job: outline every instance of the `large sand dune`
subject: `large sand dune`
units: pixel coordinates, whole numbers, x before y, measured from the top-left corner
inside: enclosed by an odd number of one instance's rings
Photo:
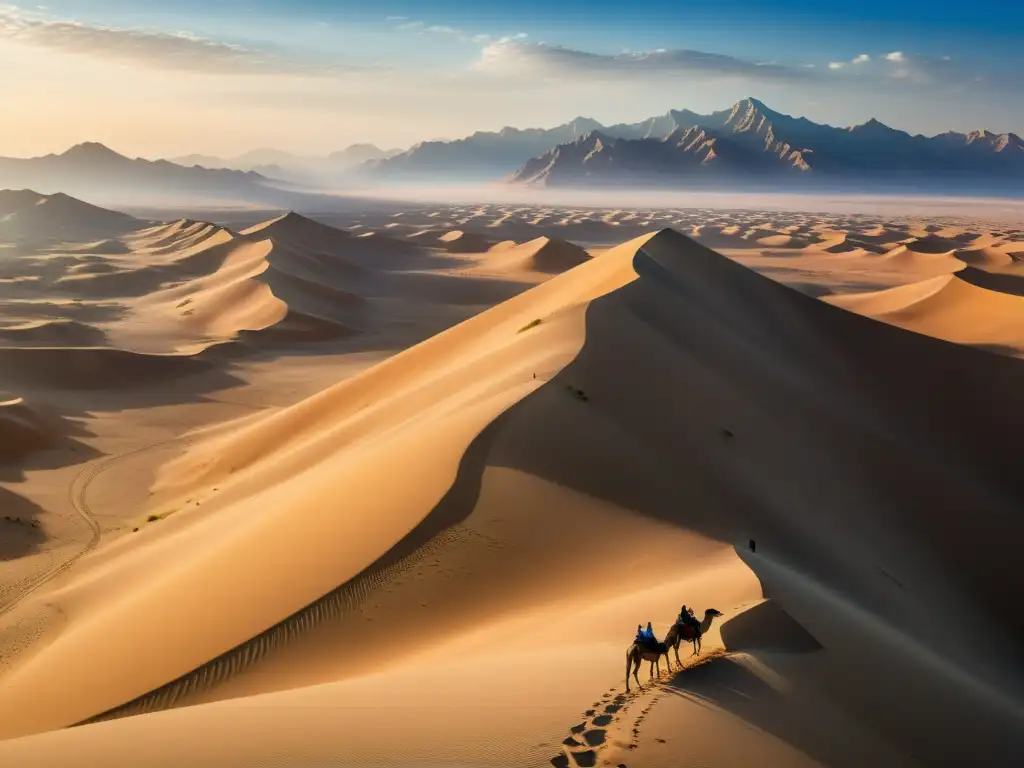
[[[910,330],[959,343],[1024,357],[1024,278],[1006,275],[992,275],[972,267],[966,267],[952,274],[874,293],[841,295],[827,298],[830,303]]]
[[[43,195],[27,190],[15,191],[5,191],[0,199],[0,240],[58,241],[63,240],[78,240],[127,233],[141,226],[142,222],[124,214],[96,207],[63,194]]]
[[[515,272],[538,273],[554,275],[564,272],[589,260],[589,256],[585,250],[569,242],[543,237],[521,244],[507,243],[490,250],[490,258],[486,259],[485,268],[500,272]]]
[[[126,313],[93,323],[109,331],[110,348],[6,348],[0,386],[22,393],[36,386],[85,408],[87,387],[116,391],[124,382],[185,380],[163,365],[199,365],[197,383],[226,364],[253,378],[235,397],[269,398],[315,369],[272,357],[280,383],[244,365],[248,334],[279,333],[279,343],[356,354],[356,343],[410,324],[444,331],[418,343],[414,333],[389,337],[409,348],[304,397],[203,422],[156,465],[145,503],[159,521],[105,541],[0,617],[0,642],[11,649],[0,692],[0,762],[21,765],[210,765],[273,763],[536,765],[1012,765],[1024,759],[1023,620],[1012,607],[1024,580],[1013,567],[1024,487],[1016,465],[1024,445],[1024,367],[989,346],[1020,344],[1015,266],[965,267],[960,255],[981,233],[963,227],[757,214],[495,210],[478,207],[446,211],[453,225],[494,224],[485,250],[421,246],[422,221],[359,236],[292,215],[229,231],[182,222],[123,239],[129,251],[108,256],[150,288],[120,297]],[[682,601],[726,614],[704,639],[704,653],[650,686],[623,692],[624,653],[636,623],[650,619],[663,634]],[[161,405],[135,417],[153,433],[135,455],[120,447],[127,469],[167,441],[165,422],[193,412]],[[585,251],[557,235],[651,229],[622,245]],[[95,512],[116,493],[72,478],[71,497]],[[671,222],[735,245],[729,258],[664,225]],[[132,351],[131,340],[165,346],[162,355]],[[56,372],[76,355],[82,360],[65,381]],[[812,298],[811,285],[850,295]],[[978,248],[1016,243],[1001,233]]]

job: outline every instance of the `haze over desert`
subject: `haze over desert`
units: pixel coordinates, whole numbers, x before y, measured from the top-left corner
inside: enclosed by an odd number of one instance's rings
[[[896,2],[680,5],[662,0],[544,4],[367,2],[127,3],[62,0],[46,6],[0,5],[0,64],[9,75],[0,138],[0,765],[24,768],[436,767],[807,768],[1024,766],[1024,471],[1024,116],[1021,83],[1024,12],[1015,5],[972,10]]]

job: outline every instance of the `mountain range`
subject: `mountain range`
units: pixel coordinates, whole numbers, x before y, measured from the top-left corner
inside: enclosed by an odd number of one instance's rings
[[[196,154],[171,160],[131,159],[95,142],[81,143],[63,153],[31,158],[0,158],[0,188],[30,188],[45,194],[62,192],[102,204],[159,205],[183,200],[259,204],[282,208],[338,208],[344,199],[323,191],[437,183],[507,181],[518,185],[560,187],[604,185],[683,188],[698,187],[856,191],[934,191],[1018,196],[1024,194],[1024,141],[1014,133],[949,132],[930,137],[908,134],[873,119],[852,127],[834,127],[779,113],[750,97],[725,110],[705,115],[678,109],[638,122],[605,126],[584,116],[550,129],[505,128],[496,132],[479,132],[455,141],[426,141],[400,152],[362,143],[324,157],[301,156],[270,149],[254,151],[229,160]]]
[[[551,129],[522,129],[507,127],[497,132],[477,132],[466,138],[450,141],[425,141],[391,157],[367,161],[356,169],[363,177],[384,182],[412,182],[421,180],[442,178],[461,181],[488,181],[508,174],[526,159],[542,153],[561,143],[574,140],[602,126],[595,120],[581,117]]]
[[[497,132],[479,132],[460,140],[423,142],[390,158],[363,163],[355,171],[369,181],[385,184],[408,183],[430,179],[485,181],[509,177],[513,182],[547,186],[598,185],[603,183],[681,186],[695,185],[742,186],[832,186],[843,189],[926,188],[933,182],[956,180],[973,190],[1016,194],[1024,191],[1024,143],[1016,134],[976,131],[968,134],[949,132],[935,136],[911,135],[873,119],[852,127],[835,127],[785,115],[750,97],[724,110],[704,115],[682,108],[638,122],[606,126],[583,116],[551,129],[503,129]]]
[[[565,142],[525,162],[512,176],[512,182],[549,186],[598,185],[611,182],[684,186],[692,184],[734,185],[747,183],[772,186],[793,184],[807,186],[926,187],[933,182],[953,181],[993,191],[1024,191],[1024,142],[1016,135],[979,131],[966,134],[950,132],[931,137],[909,134],[874,120],[848,128],[837,128],[782,114],[749,97],[726,110],[708,115],[674,111],[643,123],[595,130],[570,142]]]

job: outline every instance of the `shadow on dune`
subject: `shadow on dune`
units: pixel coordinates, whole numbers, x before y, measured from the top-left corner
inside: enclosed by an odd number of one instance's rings
[[[964,595],[964,613],[984,615],[980,625],[1001,625],[1003,640],[1024,638],[1024,616],[1002,609],[1024,590],[1024,574],[1014,571],[996,576],[986,562],[1013,562],[1024,527],[1019,511],[1024,482],[1014,459],[1024,447],[1024,368],[1020,362],[925,337],[858,317],[781,286],[669,230],[642,246],[633,263],[640,279],[589,304],[586,339],[582,352],[545,387],[516,405],[491,455],[491,463],[521,470],[729,543],[753,538],[799,568],[951,653],[967,657],[933,622],[950,594]],[[903,590],[878,576],[878,568],[905,576]],[[1003,651],[1024,667],[1021,646],[1005,641]],[[566,395],[567,385],[587,392],[589,403],[579,403]]]
[[[100,410],[113,411],[202,401],[207,394],[244,383],[222,365],[201,356],[151,355],[110,348],[0,348],[0,386],[15,391],[33,391],[43,399],[64,404],[73,412]]]
[[[805,653],[820,650],[823,646],[803,627],[790,616],[774,601],[769,599],[741,613],[725,622],[722,626],[720,632],[725,648],[730,651],[764,650],[795,653]]]
[[[1024,351],[1020,348],[1009,345],[989,343],[978,343],[970,345],[971,347],[988,353],[1020,358],[1024,358]]]
[[[39,447],[21,459],[11,462],[4,462],[0,455],[0,481],[13,482],[23,481],[26,471],[51,470],[85,463],[104,455],[92,447],[76,439],[71,435],[84,436],[91,435],[88,431],[71,426],[69,431],[57,437],[52,445]]]
[[[848,313],[773,282],[668,230],[642,245],[633,262],[639,279],[589,304],[584,349],[550,383],[513,407],[488,462],[519,470],[726,543],[757,539],[758,549],[886,624],[1013,699],[1024,662],[1024,615],[1012,608],[1024,589],[1024,573],[1014,568],[993,568],[993,563],[1015,563],[1024,533],[1024,478],[1016,465],[1024,447],[1024,366],[1020,361],[914,334]],[[952,741],[904,730],[883,711],[879,720],[904,746],[929,744],[934,755],[954,748]],[[859,662],[848,647],[831,657],[838,668],[854,669]],[[947,623],[951,611],[971,631],[971,642]],[[990,749],[1005,757],[1006,733],[1000,730]],[[748,564],[766,582],[755,560]]]
[[[958,278],[978,287],[1001,293],[1024,297],[1024,275],[1016,274],[996,273],[969,266],[955,273]]]
[[[23,481],[27,472],[31,471],[55,469],[84,463],[98,457],[100,453],[79,439],[93,436],[84,421],[86,412],[65,407],[57,407],[34,396],[26,403],[16,400],[12,413],[4,413],[12,407],[0,408],[0,481],[15,483]],[[7,397],[0,389],[0,401]]]
[[[724,657],[696,666],[676,675],[663,689],[670,694],[682,697],[697,705],[725,711],[743,720],[758,729],[774,736],[820,764],[832,768],[848,767],[855,768],[864,765],[857,755],[859,751],[848,744],[850,733],[847,726],[824,719],[820,709],[797,705],[786,692],[776,689],[767,681],[733,659]]]
[[[0,487],[0,562],[12,560],[36,553],[45,542],[46,537],[38,522],[38,518],[43,511],[41,507],[27,499],[3,487]]]
[[[810,282],[788,281],[779,276],[780,282],[797,291],[803,294],[814,298],[818,298],[833,294],[833,287],[831,286]]]
[[[106,303],[89,303],[78,301],[63,303],[51,301],[52,293],[48,291],[41,292],[38,298],[25,298],[31,291],[27,289],[19,292],[18,296],[0,295],[0,317],[11,318],[18,318],[22,321],[32,320],[51,321],[56,318],[66,321],[88,324],[114,321],[123,317],[127,311],[124,307]]]

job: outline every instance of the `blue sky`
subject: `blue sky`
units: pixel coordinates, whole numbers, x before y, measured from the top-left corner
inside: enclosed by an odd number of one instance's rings
[[[935,133],[949,129],[1024,130],[1024,3],[994,0],[984,5],[898,0],[685,3],[680,0],[539,0],[455,2],[288,0],[52,0],[42,5],[0,3],[0,67],[33,73],[13,86],[7,100],[21,96],[16,117],[0,128],[0,154],[57,150],[73,140],[104,139],[141,154],[242,151],[267,144],[318,152],[365,139],[392,146],[502,127],[551,125],[582,113],[606,122],[638,119],[676,107],[709,112],[750,94],[783,111],[834,124],[854,124],[873,116],[913,132]]]
[[[619,46],[664,45],[701,38],[719,47],[729,45],[737,50],[753,46],[766,51],[778,50],[795,42],[824,50],[833,43],[858,49],[868,41],[943,53],[972,51],[980,57],[1015,56],[1020,61],[1020,43],[1024,34],[1024,3],[1000,0],[985,3],[983,10],[971,3],[922,0],[809,0],[773,2],[726,0],[712,4],[661,0],[515,0],[438,1],[390,0],[383,2],[330,0],[154,0],[58,0],[45,6],[57,14],[118,24],[176,24],[192,29],[232,27],[272,33],[283,21],[286,27],[324,21],[370,29],[389,16],[403,16],[436,24],[502,34],[525,30],[536,36],[558,35],[563,45],[572,43]]]

